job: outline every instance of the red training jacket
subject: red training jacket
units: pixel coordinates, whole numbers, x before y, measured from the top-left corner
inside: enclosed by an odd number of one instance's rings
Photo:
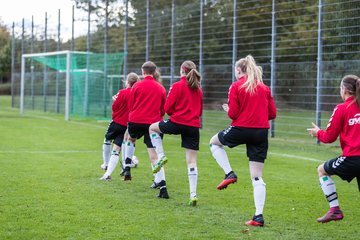
[[[118,91],[116,100],[113,102],[112,107],[112,120],[116,123],[125,126],[127,126],[129,111],[128,104],[131,88],[125,88],[127,89],[122,89]]]
[[[167,99],[165,105],[165,109],[166,113],[170,116],[170,120],[175,123],[199,128],[201,127],[200,118],[202,114],[203,108],[203,97],[201,88],[196,89],[192,89],[187,85],[187,81],[184,75],[179,81],[174,83],[171,87],[169,91]]]
[[[344,103],[339,104],[334,108],[333,113],[329,120],[326,130],[322,130],[318,131],[317,136],[318,140],[324,143],[331,143],[335,141],[340,134],[340,143],[342,150],[342,156],[360,156],[360,110],[356,103],[353,96],[351,96],[344,101]]]
[[[246,88],[240,88],[245,82],[247,78],[246,76],[241,76],[239,80],[235,82],[230,86],[228,96],[228,102],[229,108],[228,115],[231,120],[232,118],[231,126],[245,127],[248,128],[271,128],[268,121],[276,118],[276,109],[274,101],[269,88],[265,84],[261,83],[257,85],[253,94],[245,91]]]
[[[129,101],[129,122],[143,124],[151,124],[162,120],[165,113],[164,107],[166,99],[166,91],[164,87],[159,83],[151,76],[146,76],[142,81],[136,82],[133,86],[131,90]]]

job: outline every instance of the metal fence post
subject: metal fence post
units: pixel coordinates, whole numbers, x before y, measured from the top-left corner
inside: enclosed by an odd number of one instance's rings
[[[126,6],[125,11],[125,21],[124,38],[124,63],[123,68],[124,80],[126,79],[127,73],[127,60],[128,42],[128,36],[127,38],[128,30],[128,0],[126,0],[125,5]]]
[[[68,51],[66,53],[66,81],[65,86],[66,84],[65,91],[65,120],[67,121],[69,120],[70,106],[70,99],[71,75],[70,73],[71,69],[71,53],[72,52]]]
[[[271,70],[270,87],[271,93],[274,98],[275,93],[276,69],[276,1],[274,0],[272,2],[272,26],[271,45]],[[271,137],[275,137],[275,120],[271,120],[270,127],[270,135]]]
[[[56,99],[55,103],[56,109],[56,113],[59,113],[60,109],[59,104],[59,71],[56,71]],[[57,46],[57,51],[60,51],[60,39],[61,23],[60,19],[61,13],[59,8],[58,13],[58,23]],[[58,55],[57,57],[57,65],[61,64],[60,63],[60,60]]]
[[[104,67],[103,65],[104,72],[103,77],[104,75],[103,84],[103,100],[104,106],[103,104],[104,110],[104,116],[105,118],[107,114],[107,110],[108,98],[106,92],[107,82],[108,78],[107,73],[107,62],[108,56],[107,58],[108,50],[108,28],[109,10],[108,12],[109,4],[109,0],[106,0],[105,15],[105,23],[104,42]]]
[[[234,0],[233,3],[233,34],[232,59],[232,82],[234,82],[237,80],[235,74],[235,64],[237,60],[237,0]]]
[[[33,111],[34,109],[34,103],[35,99],[34,94],[34,71],[33,60],[32,57],[30,61],[31,73],[31,104]],[[34,49],[34,18],[32,15],[32,19],[31,36],[31,47],[30,52],[33,53]]]
[[[146,52],[145,61],[149,61],[149,37],[150,25],[150,21],[149,23],[150,19],[149,16],[150,12],[149,5],[149,0],[147,0],[146,3]]]
[[[203,42],[203,16],[204,0],[200,0],[200,21],[199,44],[199,67],[200,75],[203,77]],[[202,82],[202,87],[204,87],[204,82]]]
[[[47,69],[46,65],[44,65],[43,74],[43,99],[44,103],[43,109],[44,107],[44,112],[48,111],[47,110],[46,102],[47,100],[46,91],[47,93]],[[44,35],[44,39],[43,52],[47,52],[47,22],[48,24],[47,12],[45,12],[45,22]]]
[[[72,70],[72,53],[75,49],[75,39],[74,35],[75,27],[75,7],[73,4],[72,9],[72,20],[71,27],[72,25],[71,32],[71,38],[70,53],[68,53],[69,55],[70,63],[69,71],[71,71],[71,74],[69,74],[69,88],[72,88],[72,75],[73,77]],[[73,99],[70,103],[70,100],[67,104],[68,108],[68,114],[73,113],[74,103]],[[71,93],[69,91],[69,97]]]
[[[25,49],[24,45],[25,37],[25,21],[23,17],[22,22],[22,27],[21,44],[21,56],[23,56],[24,52],[24,47]],[[21,102],[22,106],[22,112],[23,114],[24,104],[24,91],[22,91],[21,94],[22,104]],[[25,71],[23,71],[22,76],[21,74],[22,79],[21,86],[23,87],[25,83]],[[20,66],[22,66],[22,70],[25,70],[23,69],[23,65]],[[25,67],[25,62],[24,65]]]
[[[204,76],[203,61],[203,16],[204,0],[200,0],[200,24],[199,29],[200,27],[199,38],[199,69],[202,80]],[[204,89],[205,83],[204,81],[201,81],[202,88]],[[201,122],[201,126],[203,126],[203,118],[202,116],[200,120]]]
[[[21,70],[20,91],[20,114],[23,114],[24,112],[24,99],[25,89],[24,91],[25,83],[25,58],[23,54],[21,56]]]
[[[12,28],[12,42],[11,59],[11,106],[13,109],[15,105],[14,101],[15,89],[15,76],[14,78],[15,70],[15,40],[16,42],[15,33],[15,24],[13,21]]]
[[[91,1],[89,1],[88,4],[88,19],[87,38],[86,47],[87,51],[86,60],[86,71],[84,87],[85,88],[84,93],[84,107],[83,111],[85,117],[86,116],[88,115],[88,97],[89,91],[88,87],[89,77],[90,56],[90,34],[91,10]]]
[[[175,22],[176,18],[175,13],[175,0],[172,0],[171,17],[171,49],[170,72],[170,76],[171,74],[170,81],[170,86],[171,86],[174,80],[175,63],[174,54],[174,47],[175,43],[174,39],[175,33]]]
[[[75,45],[74,30],[75,19],[75,15],[74,4],[72,7],[72,28],[71,32],[72,30],[71,37],[71,44],[70,48],[72,48],[69,50],[74,51]]]
[[[318,35],[317,48],[318,46],[317,53],[317,78],[316,99],[316,122],[317,126],[321,127],[321,91],[322,83],[321,85],[322,79],[322,73],[321,75],[322,67],[322,22],[323,14],[322,12],[323,8],[323,4],[322,0],[319,0],[318,13]],[[319,140],[317,140],[317,143],[320,144]]]

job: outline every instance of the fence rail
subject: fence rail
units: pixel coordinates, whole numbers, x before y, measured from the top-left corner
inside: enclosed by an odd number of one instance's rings
[[[221,112],[221,104],[226,101],[228,88],[234,79],[233,68],[234,61],[251,53],[264,70],[264,80],[271,88],[280,116],[272,125],[272,132],[276,137],[305,136],[305,130],[313,120],[322,126],[326,126],[326,120],[334,106],[341,101],[338,89],[340,79],[347,74],[359,75],[360,43],[360,18],[358,14],[360,7],[360,0],[348,1],[327,0],[311,1],[300,0],[296,1],[285,0],[281,1],[256,0],[242,1],[231,0],[165,1],[133,1],[124,0],[113,3],[119,7],[118,18],[113,18],[115,14],[105,14],[103,7],[102,14],[87,12],[87,29],[77,27],[84,24],[84,19],[77,19],[77,15],[84,15],[85,10],[72,8],[73,14],[72,38],[62,40],[59,36],[63,36],[61,21],[52,25],[45,20],[43,24],[27,23],[14,23],[13,28],[12,103],[14,108],[19,106],[20,63],[22,54],[66,50],[104,53],[117,52],[126,52],[123,65],[124,75],[132,71],[140,73],[140,66],[147,60],[152,60],[160,67],[163,75],[170,76],[164,80],[164,86],[168,89],[173,82],[179,80],[176,76],[181,63],[185,60],[190,59],[197,63],[202,74],[202,86],[205,98],[206,120],[204,126],[218,129],[225,126],[216,126],[219,117],[212,111],[218,111],[218,115],[224,117]],[[104,95],[98,99],[99,104],[109,105],[108,95]],[[110,105],[108,110],[105,115],[95,117],[110,118]],[[50,75],[44,72],[43,81]],[[54,19],[60,19],[61,11],[57,17],[50,16]],[[39,83],[38,88],[44,88]]]

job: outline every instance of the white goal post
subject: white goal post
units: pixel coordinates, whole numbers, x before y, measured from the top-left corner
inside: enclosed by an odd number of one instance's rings
[[[20,94],[20,114],[24,114],[24,107],[25,79],[25,72],[26,66],[25,66],[27,58],[40,57],[52,56],[57,55],[66,55],[66,63],[65,84],[66,82],[65,91],[65,120],[67,121],[69,120],[70,100],[70,85],[71,59],[71,55],[72,53],[81,54],[88,54],[85,52],[76,52],[67,50],[65,51],[60,51],[43,53],[23,54],[21,60],[21,73]]]

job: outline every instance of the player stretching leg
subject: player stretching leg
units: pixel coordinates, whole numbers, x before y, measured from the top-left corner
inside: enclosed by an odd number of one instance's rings
[[[356,176],[360,192],[360,104],[360,78],[354,75],[345,75],[341,81],[340,86],[340,95],[344,102],[336,106],[327,126],[326,130],[321,130],[318,126],[313,123],[313,127],[308,129],[310,135],[317,138],[320,142],[327,143],[333,143],[340,135],[340,143],[342,150],[342,155],[340,156],[325,162],[318,167],[318,173],[321,188],[329,204],[330,208],[325,215],[316,220],[321,223],[326,223],[330,221],[342,220],[344,216],[339,206],[338,197],[336,190],[335,184],[331,176],[336,175],[342,179],[351,182]]]
[[[232,169],[227,155],[225,151],[224,146],[232,148],[242,144],[246,144],[247,154],[249,161],[250,172],[253,189],[253,193],[255,206],[255,214],[252,219],[246,222],[246,225],[255,226],[264,226],[263,211],[265,202],[266,192],[265,184],[262,178],[262,174],[265,160],[267,156],[269,120],[275,119],[276,115],[276,108],[270,90],[262,81],[262,71],[261,67],[256,65],[255,61],[251,55],[246,56],[235,63],[235,72],[238,80],[230,86],[228,98],[228,104],[223,104],[223,109],[227,112],[229,117],[232,121],[230,126],[212,137],[210,141],[210,150],[214,158],[220,167],[224,170],[225,178],[216,188],[220,190],[227,188],[229,184],[237,182],[237,177]]]
[[[185,149],[186,161],[188,169],[188,176],[190,192],[190,199],[188,203],[191,206],[196,206],[198,201],[196,190],[197,186],[198,172],[196,163],[199,146],[200,136],[199,131],[201,124],[200,118],[202,114],[203,106],[203,97],[200,82],[201,77],[196,69],[196,65],[191,61],[187,60],[182,63],[180,70],[181,79],[172,85],[169,92],[165,105],[165,110],[170,119],[154,123],[150,126],[149,131],[151,138],[152,144],[155,148],[159,159],[154,166],[153,171],[155,173],[167,162],[167,158],[165,156],[162,141],[161,134],[166,134],[181,135],[182,142],[181,145]]]
[[[166,99],[166,91],[160,82],[161,82],[159,70],[153,62],[149,61],[142,64],[142,74],[144,78],[143,80],[135,84],[130,95],[129,107],[130,111],[129,115],[128,130],[129,136],[125,145],[125,153],[126,157],[125,164],[124,180],[132,180],[130,169],[131,160],[133,156],[133,150],[137,139],[144,137],[144,143],[146,144],[149,156],[152,166],[156,164],[158,157],[152,144],[149,134],[149,128],[151,124],[162,120],[165,113],[164,107]],[[169,196],[167,192],[164,169],[161,166],[159,170],[155,175],[155,182],[159,183],[160,193],[158,197],[167,199]]]
[[[139,79],[138,75],[134,73],[129,73],[125,81],[126,87],[127,88],[119,90],[117,94],[113,96],[112,113],[112,121],[109,125],[106,132],[103,147],[103,156],[104,162],[101,166],[106,172],[99,180],[111,180],[111,175],[119,161],[119,154],[124,141],[127,135],[127,126],[129,110],[128,107],[128,100],[131,88]],[[114,143],[113,149],[110,158],[110,150],[112,140]]]

